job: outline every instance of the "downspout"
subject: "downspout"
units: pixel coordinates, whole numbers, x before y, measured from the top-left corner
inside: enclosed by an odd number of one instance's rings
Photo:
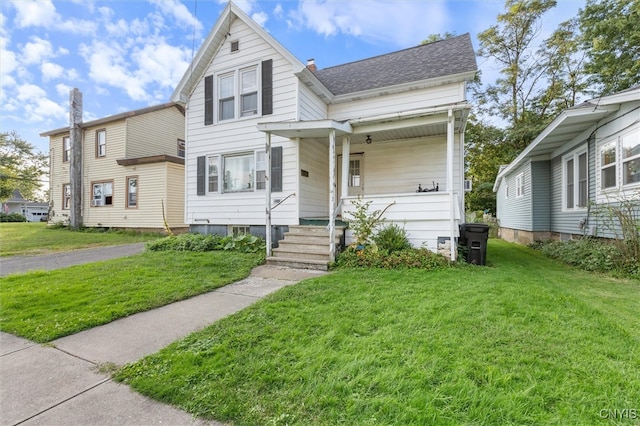
[[[454,209],[458,207],[455,204],[455,197],[453,181],[453,175],[454,133],[454,129],[455,119],[451,107],[448,111],[447,136],[447,188],[449,192],[450,204],[450,253],[451,261],[456,261],[456,257],[457,251],[455,239],[456,232],[455,231],[455,213]]]

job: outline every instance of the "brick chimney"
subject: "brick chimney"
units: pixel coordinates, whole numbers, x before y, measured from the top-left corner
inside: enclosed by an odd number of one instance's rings
[[[317,68],[315,64],[315,59],[311,58],[309,59],[308,59],[306,67],[311,71],[314,72],[316,72]]]

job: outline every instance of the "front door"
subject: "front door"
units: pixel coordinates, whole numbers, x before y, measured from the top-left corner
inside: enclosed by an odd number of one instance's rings
[[[348,188],[348,196],[362,196],[364,193],[364,154],[351,154],[349,161]],[[342,155],[339,154],[337,164],[337,175],[338,201],[342,196],[341,192],[342,186]]]

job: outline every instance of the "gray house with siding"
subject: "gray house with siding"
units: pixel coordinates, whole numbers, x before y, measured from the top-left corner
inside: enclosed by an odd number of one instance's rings
[[[594,213],[597,205],[616,203],[622,200],[640,200],[640,85],[612,95],[593,99],[563,111],[511,164],[501,167],[494,186],[497,197],[497,214],[500,237],[506,240],[526,244],[536,241],[555,238],[568,239],[577,236],[588,235],[604,237],[616,237],[617,232]]]

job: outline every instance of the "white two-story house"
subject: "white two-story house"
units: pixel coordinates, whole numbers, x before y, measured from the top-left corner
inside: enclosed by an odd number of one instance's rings
[[[267,254],[291,259],[306,254],[313,258],[333,260],[335,255],[336,223],[347,218],[354,199],[372,200],[372,211],[394,203],[385,213],[385,219],[405,227],[414,246],[426,246],[435,251],[439,240],[455,241],[464,207],[464,130],[470,107],[466,99],[466,87],[478,71],[469,34],[325,69],[317,69],[312,60],[302,63],[234,4],[229,2],[174,92],[171,100],[186,107],[186,152],[185,221],[193,231],[208,233],[249,232],[267,237],[277,248],[268,243]],[[300,231],[299,224],[322,223],[328,231],[322,254],[280,241],[286,234]],[[347,243],[352,235],[347,231]]]

